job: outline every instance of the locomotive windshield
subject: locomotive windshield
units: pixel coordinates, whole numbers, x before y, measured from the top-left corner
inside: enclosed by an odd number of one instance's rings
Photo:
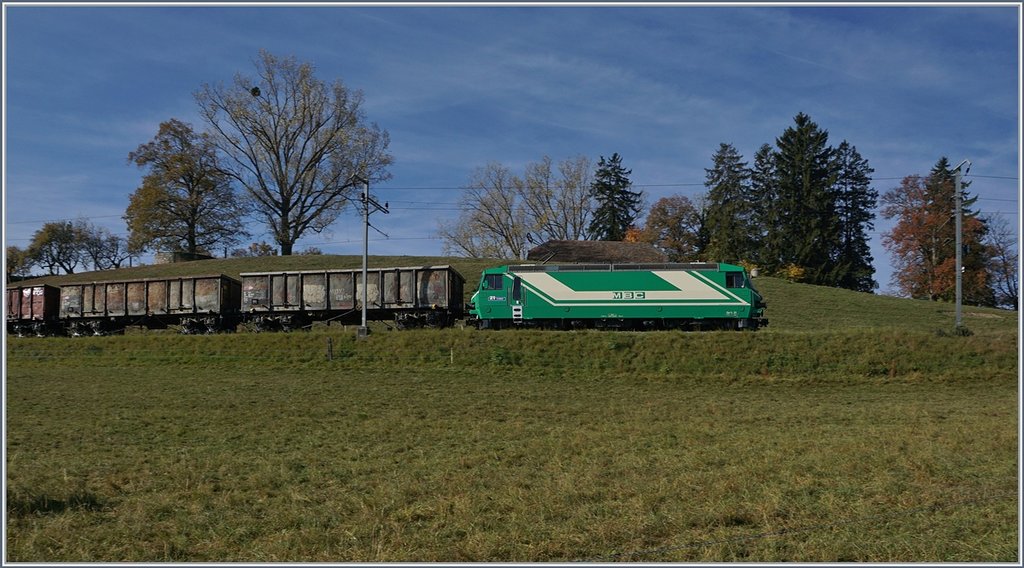
[[[482,289],[487,290],[499,290],[503,288],[503,274],[485,274],[483,280],[483,284]]]

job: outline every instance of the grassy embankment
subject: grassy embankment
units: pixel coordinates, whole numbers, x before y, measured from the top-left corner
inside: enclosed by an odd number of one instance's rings
[[[155,334],[69,339],[9,339],[7,354],[7,561],[564,561],[581,559],[659,561],[1017,561],[1017,314],[966,309],[973,337],[940,336],[934,330],[951,328],[952,306],[848,293],[763,279],[757,282],[769,301],[771,328],[755,333],[480,332],[462,329],[374,334],[364,342],[337,328],[305,333],[195,337]]]

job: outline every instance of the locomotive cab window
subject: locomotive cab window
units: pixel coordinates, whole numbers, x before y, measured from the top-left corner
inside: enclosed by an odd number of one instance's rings
[[[503,288],[503,274],[487,274],[484,276],[483,289],[488,290],[499,290]]]
[[[513,300],[518,301],[522,301],[522,294],[521,277],[515,277],[512,290],[512,294]]]
[[[726,288],[744,288],[745,284],[744,280],[743,273],[739,272],[727,272],[726,275]]]

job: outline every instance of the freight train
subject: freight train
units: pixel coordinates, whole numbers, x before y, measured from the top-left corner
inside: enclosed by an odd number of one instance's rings
[[[765,305],[742,267],[723,263],[649,264],[508,265],[485,269],[468,305],[463,304],[465,278],[450,265],[367,269],[367,320],[393,322],[398,329],[450,326],[461,320],[482,329],[523,328],[577,329],[584,328],[627,329],[756,329],[768,323],[763,316]],[[315,322],[360,323],[362,312],[362,271],[355,268],[240,273],[241,280],[220,274],[70,283],[57,286],[46,284],[8,286],[6,298],[7,333],[14,335],[103,335],[122,332],[131,325],[152,329],[174,328],[184,333],[208,333],[236,330],[240,324],[256,331],[305,329]]]

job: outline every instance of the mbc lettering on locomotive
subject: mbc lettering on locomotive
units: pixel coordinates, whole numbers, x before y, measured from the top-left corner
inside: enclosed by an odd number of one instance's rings
[[[641,291],[618,291],[613,293],[613,300],[645,300],[645,292]]]

